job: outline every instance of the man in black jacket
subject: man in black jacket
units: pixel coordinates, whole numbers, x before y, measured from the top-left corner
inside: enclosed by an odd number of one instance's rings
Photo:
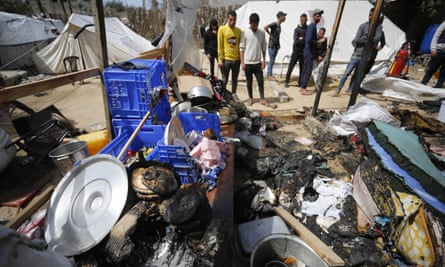
[[[214,71],[215,67],[215,61],[217,58],[217,41],[218,23],[216,19],[212,18],[210,21],[209,27],[207,31],[205,32],[204,37],[204,52],[208,59],[209,59],[210,65],[210,72],[213,78],[215,75]]]
[[[303,67],[303,52],[305,43],[305,39],[304,41],[307,25],[307,15],[304,13],[300,15],[300,24],[294,29],[293,40],[293,48],[291,58],[289,63],[285,80],[285,87],[288,88],[291,74],[297,62],[299,62],[299,79],[298,86],[300,86],[300,80]]]

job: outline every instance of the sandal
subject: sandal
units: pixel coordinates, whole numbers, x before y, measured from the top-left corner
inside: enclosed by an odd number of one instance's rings
[[[310,95],[313,94],[309,91],[305,89],[300,89],[300,94],[305,95]]]
[[[330,96],[334,97],[339,97],[341,95],[340,92],[336,91],[338,92],[336,92]]]
[[[278,108],[277,107],[277,105],[275,104],[269,103],[265,101],[261,101],[260,104],[271,108],[274,109]]]

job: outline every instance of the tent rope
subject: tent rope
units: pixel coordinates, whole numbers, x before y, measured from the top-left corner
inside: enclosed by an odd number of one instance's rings
[[[18,60],[31,52],[36,49],[42,44],[46,42],[48,40],[43,40],[35,45],[35,46],[28,50],[23,53],[9,62],[1,66],[0,65],[0,70],[6,69],[5,68]]]

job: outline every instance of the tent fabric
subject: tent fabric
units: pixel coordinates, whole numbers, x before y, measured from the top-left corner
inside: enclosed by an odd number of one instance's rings
[[[337,133],[337,134],[346,136],[353,134],[357,134],[364,128],[373,120],[377,120],[382,121],[394,126],[399,127],[401,122],[395,118],[377,103],[363,96],[358,103],[348,109],[345,113],[333,116],[331,120],[330,119],[329,124]]]
[[[398,78],[394,77],[379,77],[362,82],[361,88],[367,91],[375,93],[381,93],[385,96],[389,96],[394,98],[407,100],[412,102],[416,102],[418,100],[419,96],[424,94],[429,95],[435,95],[441,97],[445,97],[445,90],[442,88],[433,88],[427,85],[424,85],[416,81],[412,81]]]
[[[424,151],[415,134],[386,124],[378,121],[373,121],[363,134],[367,148],[370,157],[374,156],[378,156],[384,167],[395,176],[390,175],[388,176],[391,181],[391,186],[398,191],[413,193],[417,194],[432,210],[441,220],[445,220],[445,197],[443,193],[444,188],[445,176],[433,164]]]
[[[171,43],[171,63],[173,72],[178,73],[185,63],[191,64],[193,66],[200,66],[200,54],[193,34],[194,26],[196,22],[196,17],[197,9],[202,6],[202,0],[176,0],[167,2],[166,23],[166,28],[163,37],[158,45],[158,48],[164,46],[168,39]]]
[[[49,44],[53,40],[54,40],[63,29],[64,25],[61,20],[33,18],[22,15],[12,13],[0,12],[0,69],[13,69],[30,67],[34,64],[32,60],[32,56],[35,52]]]
[[[370,146],[379,157],[384,167],[395,174],[399,177],[401,177],[403,183],[413,192],[423,199],[427,203],[436,209],[445,214],[445,204],[433,195],[428,192],[420,183],[420,182],[409,174],[406,170],[402,169],[384,149],[376,140],[371,132],[366,128],[367,139]]]
[[[38,42],[50,39],[55,39],[63,28],[61,20],[40,19],[36,19],[21,15],[12,13],[0,12],[0,46],[12,46],[21,45]]]
[[[57,39],[37,53],[33,59],[39,71],[42,73],[56,74],[65,72],[63,59],[70,56],[77,56],[79,60],[78,64],[80,69],[94,68],[99,66],[99,58],[96,41],[95,26],[86,27],[84,31],[80,33],[76,39],[73,38],[83,26],[94,23],[93,17],[84,15],[72,14],[63,31]],[[131,30],[126,26],[117,18],[105,18],[105,26],[109,64],[120,62],[136,57],[142,52],[153,49],[153,47],[149,41]]]
[[[322,21],[316,26],[326,28],[326,34],[329,39],[332,30],[339,2],[330,0],[332,1],[252,1],[245,4],[237,10],[237,26],[244,30],[248,29],[249,25],[248,20],[250,14],[254,12],[258,13],[260,18],[260,27],[261,29],[266,25],[277,20],[276,15],[279,10],[288,13],[286,20],[281,26],[281,35],[280,40],[281,48],[278,53],[276,60],[277,64],[283,62],[285,56],[292,54],[293,34],[294,29],[299,23],[299,18],[300,14],[304,13],[308,14],[308,24],[311,18],[309,15],[316,7],[324,10]],[[372,6],[368,1],[346,1],[345,7],[339,28],[333,53],[331,60],[335,62],[340,62],[345,63],[349,62],[353,49],[351,42],[360,24],[368,20],[368,15],[369,11]],[[389,60],[396,52],[406,39],[404,32],[388,19],[386,18],[383,23],[386,40],[386,46],[379,52],[376,60]]]
[[[400,128],[392,126],[388,124],[378,121],[373,121],[373,122],[370,128],[372,132],[374,128],[378,133],[379,133],[387,138],[388,142],[397,149],[400,154],[407,158],[409,162],[417,167],[424,175],[433,178],[438,185],[445,188],[445,177],[434,165],[431,161],[420,143],[417,135],[411,132],[405,131]]]
[[[430,54],[430,48],[432,40],[433,37],[440,24],[433,24],[428,27],[426,32],[425,33],[420,46],[420,52],[423,54]]]

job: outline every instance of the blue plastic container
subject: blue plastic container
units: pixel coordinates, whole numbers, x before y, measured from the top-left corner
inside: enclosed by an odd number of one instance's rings
[[[432,39],[434,35],[434,34],[439,26],[439,24],[433,24],[428,27],[426,32],[425,33],[420,46],[420,52],[423,54],[430,54],[430,48]]]
[[[168,84],[165,61],[159,60],[135,60],[127,61],[134,64],[138,67],[146,67],[142,68],[126,70],[120,67],[119,64],[106,68],[103,73],[105,87],[107,94],[111,115],[115,118],[142,118],[150,108],[150,91],[158,87],[163,88],[168,88]]]
[[[162,125],[167,124],[171,117],[171,112],[170,105],[167,99],[160,101],[160,103],[151,110],[151,115],[145,123],[144,125],[150,126],[151,125]],[[115,136],[118,136],[122,130],[123,127],[130,127],[136,129],[142,118],[124,118],[116,117],[112,119],[112,125]]]
[[[172,145],[165,145],[164,138],[158,142],[157,149],[158,157],[161,162],[166,162],[172,164],[180,176],[182,182],[188,181],[188,183],[197,182],[198,176],[198,169],[192,157],[188,153],[185,147]],[[210,128],[216,133],[219,139],[221,139],[220,132],[220,121],[218,115],[211,113],[192,113],[185,112],[177,114],[182,124],[185,134],[186,134],[194,130],[200,133]]]
[[[221,139],[220,132],[220,120],[218,115],[213,113],[199,113],[187,112],[183,112],[178,114],[178,118],[179,118],[182,124],[185,134],[189,133],[193,130],[197,131],[201,133],[210,128],[215,132],[219,139]]]
[[[165,131],[165,126],[161,125],[144,125],[133,141],[128,148],[127,153],[129,150],[138,151],[144,147],[151,148],[155,148],[152,152],[147,158],[147,160],[154,160],[158,158],[157,148],[156,146],[160,139],[162,139]],[[121,150],[124,146],[133,132],[136,127],[133,127],[133,125],[122,125],[120,129],[120,135],[114,139],[98,153],[101,154],[109,154],[115,157],[117,157]],[[121,159],[123,161],[125,157]]]

